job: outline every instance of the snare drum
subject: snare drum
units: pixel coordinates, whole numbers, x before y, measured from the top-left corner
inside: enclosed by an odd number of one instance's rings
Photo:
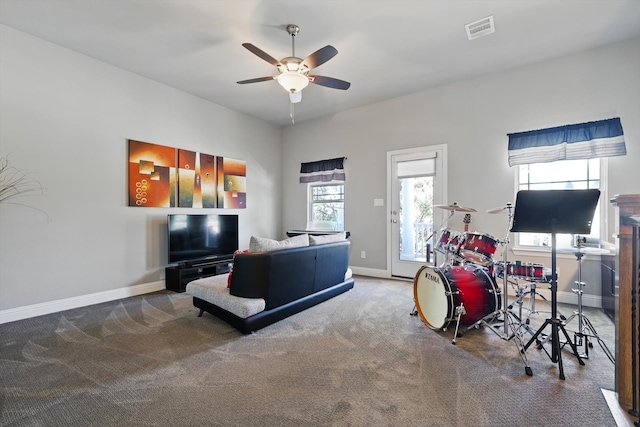
[[[436,250],[440,252],[445,254],[449,253],[454,255],[458,254],[460,242],[462,234],[454,230],[448,229],[443,229],[442,233],[438,242],[436,246]]]
[[[521,279],[539,281],[546,281],[550,274],[550,269],[546,269],[543,264],[527,263],[523,263],[520,261],[508,262],[506,269],[507,274]]]
[[[488,234],[475,232],[466,232],[464,235],[464,239],[460,247],[460,256],[461,256],[468,261],[482,265],[486,265],[490,264],[499,242],[492,236]]]
[[[501,306],[500,292],[494,279],[488,273],[488,269],[481,267],[468,265],[466,266],[454,266],[445,270],[426,266],[422,266],[417,272],[414,282],[414,298],[418,314],[427,327],[436,330],[445,328],[452,322],[456,322],[456,308],[463,304],[466,314],[461,316],[460,325],[471,325],[499,310]]]

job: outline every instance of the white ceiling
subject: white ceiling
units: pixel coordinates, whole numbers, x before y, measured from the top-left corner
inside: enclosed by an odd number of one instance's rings
[[[285,29],[288,24],[297,24],[302,29],[296,39],[296,55],[303,58],[327,44],[333,45],[340,53],[312,73],[349,81],[353,85],[346,91],[311,85],[303,90],[303,101],[295,107],[295,123],[472,77],[553,58],[626,39],[640,36],[640,0],[634,0],[358,0],[314,1],[292,0],[91,0],[0,0],[0,23],[9,26],[240,112],[280,125],[290,125],[288,94],[274,81],[239,86],[235,81],[277,74],[275,68],[241,46],[245,41],[253,44],[277,59],[291,55],[291,40]],[[468,42],[464,25],[494,15],[496,33]]]

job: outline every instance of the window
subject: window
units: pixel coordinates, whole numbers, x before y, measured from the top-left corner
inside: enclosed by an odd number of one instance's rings
[[[603,181],[604,173],[602,173],[606,160],[596,158],[580,160],[567,160],[544,163],[536,163],[520,165],[516,170],[516,183],[517,191],[524,190],[549,190],[572,189],[600,189],[602,192],[606,185]],[[530,247],[551,247],[551,234],[539,233],[515,233],[516,245],[522,249]],[[598,242],[600,237],[603,214],[602,209],[602,196],[601,196],[593,218],[590,236],[579,236],[587,238],[587,242]],[[556,234],[556,248],[568,248],[575,247],[575,235],[565,234]]]
[[[313,230],[321,230],[344,231],[344,183],[326,183],[314,185],[309,184],[309,223],[307,228]]]

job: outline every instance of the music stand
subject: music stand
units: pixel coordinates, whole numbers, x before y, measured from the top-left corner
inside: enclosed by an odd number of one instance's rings
[[[561,329],[580,364],[584,366],[584,361],[580,358],[577,348],[569,336],[557,314],[556,233],[589,234],[591,230],[591,225],[600,194],[600,190],[594,189],[588,190],[521,190],[517,194],[512,232],[534,232],[551,233],[551,317],[547,319],[524,347],[523,352],[534,342],[547,326],[551,324],[552,352],[550,358],[553,363],[558,363],[560,379],[565,380],[563,369],[559,333]],[[542,348],[541,343],[537,341]]]

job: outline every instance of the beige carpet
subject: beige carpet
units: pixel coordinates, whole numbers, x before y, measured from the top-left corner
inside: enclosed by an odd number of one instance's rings
[[[534,345],[525,353],[534,375],[528,377],[513,341],[505,341],[487,328],[469,330],[452,346],[452,331],[436,332],[423,325],[419,318],[408,315],[413,307],[413,283],[357,277],[355,289],[250,335],[243,335],[208,313],[199,318],[188,294],[160,292],[0,325],[0,425],[5,426],[484,426],[507,425],[540,426],[616,426],[600,389],[614,389],[614,366],[596,343],[582,367],[573,355],[562,351],[566,381],[558,380],[558,366]],[[614,325],[600,310],[589,309],[585,312],[609,347],[613,348]],[[532,315],[532,328],[544,322],[545,314]],[[568,316],[573,308],[564,306],[559,309]]]

